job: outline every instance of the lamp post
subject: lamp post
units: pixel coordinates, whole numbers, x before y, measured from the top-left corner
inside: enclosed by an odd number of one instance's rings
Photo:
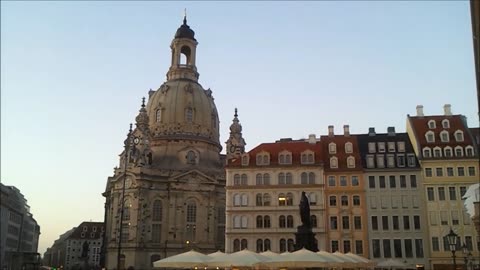
[[[120,270],[121,253],[122,245],[123,219],[124,217],[125,195],[125,193],[127,174],[128,158],[128,154],[130,143],[130,139],[132,131],[132,124],[130,124],[129,134],[128,132],[127,137],[127,138],[124,143],[125,152],[124,159],[124,173],[122,189],[121,204],[120,216],[119,227],[118,241],[117,260],[117,270]]]
[[[465,242],[462,246],[462,250],[464,255],[464,269],[467,270],[468,270],[468,258],[467,258],[469,251],[468,247]]]
[[[456,259],[455,254],[456,250],[457,242],[458,235],[454,232],[453,231],[451,227],[450,230],[449,234],[446,235],[450,249],[452,253],[453,265],[453,270],[456,270]]]

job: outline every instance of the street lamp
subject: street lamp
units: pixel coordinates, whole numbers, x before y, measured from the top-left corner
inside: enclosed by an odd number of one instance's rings
[[[450,249],[452,253],[453,265],[453,270],[456,270],[456,260],[455,253],[457,244],[457,240],[458,236],[455,232],[454,233],[451,227],[450,230],[449,234],[446,235]]]
[[[468,258],[467,258],[469,251],[468,247],[465,242],[462,246],[462,250],[464,255],[464,269],[467,270],[468,270]]]

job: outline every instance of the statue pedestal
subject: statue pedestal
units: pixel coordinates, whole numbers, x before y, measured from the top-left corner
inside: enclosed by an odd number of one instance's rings
[[[315,234],[313,233],[311,228],[310,228],[306,226],[302,225],[297,227],[297,232],[295,233],[296,239],[295,246],[295,250],[299,250],[303,248],[304,248],[313,252],[319,252],[317,242],[315,238]]]

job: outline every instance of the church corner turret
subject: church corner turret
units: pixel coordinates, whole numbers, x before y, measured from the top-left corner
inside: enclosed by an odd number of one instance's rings
[[[237,108],[235,108],[234,119],[231,121],[233,122],[230,127],[230,134],[229,138],[226,142],[226,154],[227,161],[230,159],[235,158],[239,158],[241,154],[245,153],[245,148],[246,144],[244,138],[243,140],[242,131],[242,127],[240,123],[239,122],[238,116],[238,112]]]

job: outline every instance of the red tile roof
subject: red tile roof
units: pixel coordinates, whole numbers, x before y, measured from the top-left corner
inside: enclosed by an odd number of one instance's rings
[[[472,139],[468,130],[464,119],[462,115],[451,115],[447,116],[443,115],[435,115],[431,116],[409,116],[408,119],[410,122],[414,132],[416,138],[419,143],[419,148],[428,147],[433,147],[437,146],[441,147],[448,146],[454,147],[458,145],[461,146],[473,145]],[[425,134],[430,130],[434,132],[435,139],[435,143],[428,143],[426,140]],[[456,130],[461,130],[464,134],[464,142],[457,142],[455,139],[454,134]],[[449,137],[449,142],[442,142],[440,136],[440,132],[444,130],[448,131]],[[450,128],[443,128],[442,123],[443,119],[449,119]],[[430,120],[434,120],[436,125],[436,129],[431,129],[428,127],[428,123]]]
[[[256,165],[256,155],[259,153],[264,151],[269,153],[270,157],[270,165],[266,166],[284,166],[301,165],[301,153],[307,150],[313,151],[315,155],[315,161],[314,165],[319,165],[323,163],[322,152],[322,143],[318,141],[313,144],[300,140],[298,141],[292,141],[269,143],[263,143],[248,152],[249,158],[249,167],[267,167],[264,165]],[[279,164],[278,159],[279,153],[283,151],[288,151],[292,153],[292,165]],[[241,158],[229,160],[227,168],[232,167],[248,167],[246,166],[241,166]],[[313,164],[307,164],[311,166]]]
[[[362,164],[361,157],[358,145],[357,138],[355,135],[346,136],[342,135],[333,135],[332,137],[326,136],[321,136],[321,140],[324,146],[323,152],[324,151],[323,155],[325,159],[324,169],[326,172],[345,171],[355,171],[362,170]],[[355,159],[355,168],[348,168],[347,163],[347,158],[352,155]],[[338,160],[338,168],[330,168],[330,158],[335,156]],[[353,147],[353,153],[345,153],[345,145],[347,142],[351,142]],[[336,144],[336,154],[329,154],[329,144],[333,142]]]

